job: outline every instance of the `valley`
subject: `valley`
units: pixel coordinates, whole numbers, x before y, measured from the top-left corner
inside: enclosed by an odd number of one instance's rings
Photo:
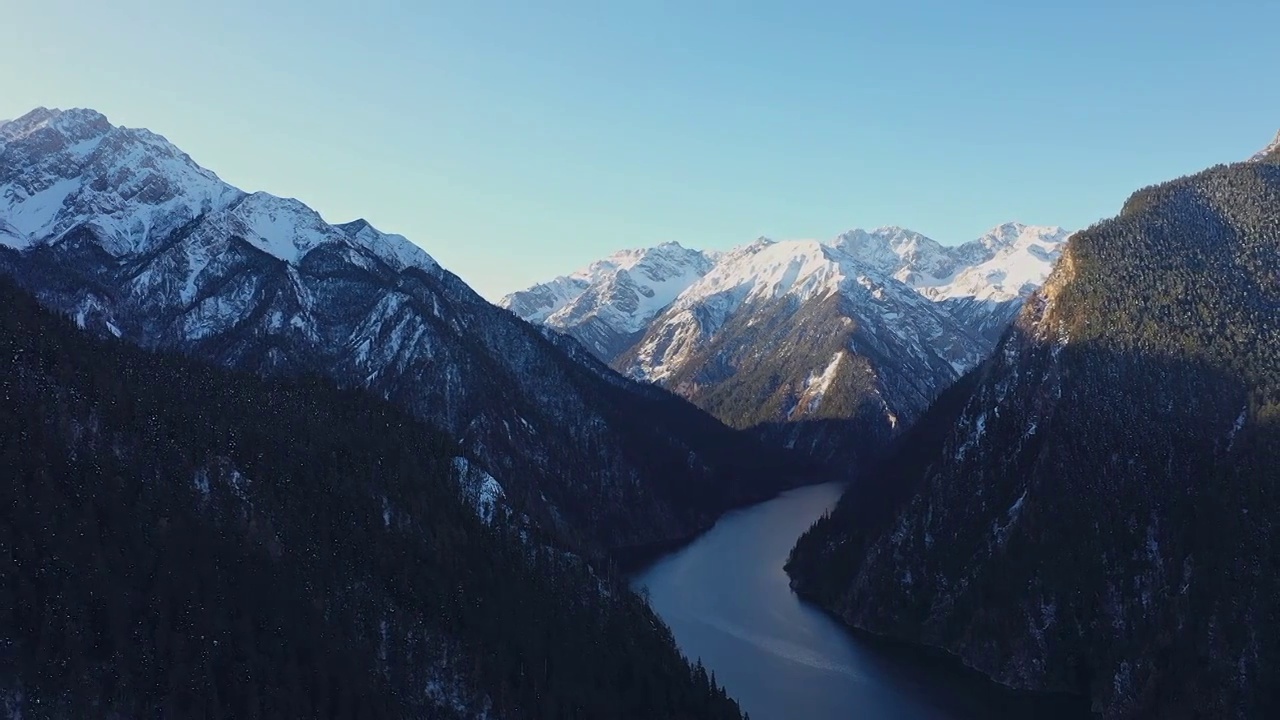
[[[1078,231],[1008,222],[953,246],[897,226],[851,230],[825,240],[760,238],[719,251],[670,243],[621,251],[491,303],[417,244],[361,219],[332,223],[300,200],[235,188],[156,132],[114,124],[96,110],[39,108],[0,124],[0,456],[12,476],[1,490],[0,717],[222,717],[663,718],[1028,718],[1267,717],[1280,711],[1280,534],[1280,148],[1134,192],[1116,216]],[[630,576],[618,559],[671,550]]]
[[[754,720],[784,720],[801,717],[811,720],[843,720],[856,707],[858,716],[870,720],[994,720],[1002,718],[1042,718],[1046,720],[1079,720],[1089,717],[1087,705],[1079,698],[1017,696],[944,659],[853,635],[835,619],[797,597],[791,590],[783,566],[796,537],[835,504],[845,487],[833,482],[790,491],[771,501],[725,515],[709,533],[636,574],[631,583],[672,628],[676,642],[688,657],[702,662]]]
[[[896,434],[913,423],[941,391],[987,356],[1022,304],[1048,274],[1071,233],[1058,228],[1006,222],[972,241],[949,247],[900,226],[848,231],[827,241],[759,239],[724,252],[700,252],[669,243],[646,249],[622,251],[576,272],[504,297],[499,303],[528,320],[571,335],[623,375],[668,388],[725,422],[773,444],[799,452],[834,474],[849,477],[873,463]]]

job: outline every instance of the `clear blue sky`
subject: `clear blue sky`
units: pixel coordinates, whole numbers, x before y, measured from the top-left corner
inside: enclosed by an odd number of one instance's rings
[[[301,198],[333,222],[364,216],[384,230],[404,233],[489,297],[565,272],[617,248],[676,240],[695,247],[723,248],[759,237],[826,237],[855,226],[904,225],[946,242],[962,242],[1007,219],[1079,228],[1111,213],[1139,186],[1253,153],[1280,128],[1280,4],[1271,0],[1006,2],[953,0],[742,2],[657,1],[427,2],[44,0],[7,3],[0,32],[0,118],[37,107],[94,106],[118,124],[153,128],[234,185]]]

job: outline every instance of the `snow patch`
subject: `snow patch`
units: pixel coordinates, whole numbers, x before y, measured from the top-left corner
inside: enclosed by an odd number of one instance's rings
[[[504,297],[499,303],[527,320],[568,332],[580,327],[590,329],[581,337],[590,347],[598,325],[619,336],[633,335],[644,329],[654,317],[667,308],[687,288],[706,274],[713,264],[710,254],[685,248],[675,243],[666,243],[655,247],[622,251],[572,273]],[[607,354],[605,346],[596,346],[597,354]]]
[[[1007,537],[1008,532],[1020,515],[1025,500],[1027,495],[1027,491],[1025,488],[1022,493],[1014,502],[1010,507],[1005,514],[1006,521],[1003,525],[997,520],[992,522],[992,532],[995,545],[1003,545]]]
[[[789,415],[794,418],[800,412],[811,413],[817,410],[838,374],[842,361],[846,355],[839,351],[834,354],[824,369],[810,373],[804,382],[800,399]]]
[[[209,497],[211,490],[211,485],[208,470],[204,468],[200,468],[194,475],[193,480],[193,485],[198,492],[205,497]]]
[[[479,518],[486,524],[491,524],[505,499],[505,492],[500,483],[476,464],[463,457],[456,457],[452,462],[464,500],[473,508]]]
[[[1247,421],[1248,413],[1248,408],[1246,404],[1241,410],[1232,427],[1229,431],[1227,436],[1228,444],[1228,450],[1234,446],[1234,441],[1239,432],[1243,429]]]

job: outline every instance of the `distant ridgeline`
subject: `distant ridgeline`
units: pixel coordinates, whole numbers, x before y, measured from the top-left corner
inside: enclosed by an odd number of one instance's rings
[[[987,356],[1026,298],[1045,279],[1069,234],[1060,228],[1006,223],[970,242],[948,247],[902,227],[849,231],[827,241],[759,239],[721,254],[691,250],[674,243],[619,252],[572,273],[507,296],[500,303],[528,320],[574,336],[592,353],[625,375],[652,382],[682,395],[728,424],[800,452],[840,474],[854,473],[882,451],[889,439],[916,420],[941,391]]]
[[[508,508],[467,506],[455,443],[384,402],[316,379],[265,380],[177,356],[151,354],[116,340],[91,338],[65,319],[51,316],[5,278],[0,281],[0,513],[0,712],[12,718],[164,717],[523,718],[738,718],[740,712],[700,667],[689,668],[658,618],[618,579],[599,574],[578,557],[551,546]]]
[[[1031,298],[990,359],[933,405],[881,469],[854,485],[834,512],[801,537],[788,564],[795,588],[860,629],[947,649],[967,664],[1014,688],[1084,693],[1105,718],[1179,717],[1252,718],[1280,716],[1280,355],[1280,150],[1246,163],[1223,166],[1135,193],[1117,217],[1074,235],[1045,287]]]

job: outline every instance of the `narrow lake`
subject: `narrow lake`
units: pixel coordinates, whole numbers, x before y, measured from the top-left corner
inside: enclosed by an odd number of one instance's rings
[[[990,718],[1081,718],[1082,708],[1065,706],[1061,700],[1016,698],[948,665],[917,652],[857,638],[823,612],[799,600],[790,590],[783,565],[796,538],[837,501],[843,487],[835,483],[796,489],[765,503],[727,514],[708,533],[637,574],[631,583],[638,590],[647,588],[651,604],[671,628],[680,647],[690,659],[700,659],[754,720],[986,720]]]

